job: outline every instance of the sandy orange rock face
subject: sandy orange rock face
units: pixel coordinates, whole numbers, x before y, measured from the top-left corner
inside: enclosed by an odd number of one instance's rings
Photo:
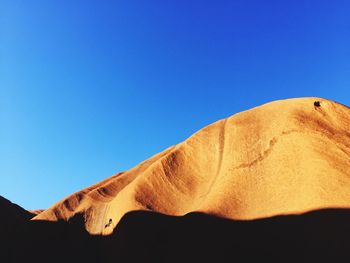
[[[37,215],[44,211],[44,209],[38,209],[34,210],[30,210],[28,211],[34,215]]]
[[[171,215],[183,215],[190,212],[199,211],[227,218],[244,220],[268,217],[275,215],[300,213],[321,208],[350,208],[350,133],[350,111],[347,107],[327,100],[314,98],[277,101],[240,113],[219,121],[202,129],[180,144],[171,147],[156,155],[130,170],[115,175],[103,181],[70,196],[37,215],[34,219],[49,220],[68,219],[78,213],[83,213],[87,230],[94,234],[110,234],[124,214],[133,210],[150,210]]]

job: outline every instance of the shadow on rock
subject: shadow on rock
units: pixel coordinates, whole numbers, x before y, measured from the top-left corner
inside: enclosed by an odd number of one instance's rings
[[[30,221],[18,227],[16,234],[12,236],[12,248],[8,262],[54,262],[196,262],[202,261],[223,262],[342,262],[349,256],[350,246],[348,239],[350,232],[350,210],[340,209],[330,209],[311,212],[302,215],[282,216],[250,221],[233,221],[198,213],[193,213],[180,217],[168,216],[151,212],[131,212],[125,215],[112,235],[108,236],[92,236],[85,231],[83,217],[79,214],[67,222]]]

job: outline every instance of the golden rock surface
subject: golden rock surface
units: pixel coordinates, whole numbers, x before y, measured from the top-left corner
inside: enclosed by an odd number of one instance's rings
[[[93,234],[110,234],[125,213],[135,210],[150,210],[170,215],[181,215],[197,211],[231,219],[248,220],[284,214],[298,214],[321,208],[350,208],[350,109],[338,103],[318,98],[303,98],[277,101],[263,105],[216,122],[200,130],[182,143],[171,147],[143,162],[130,170],[117,174],[79,192],[73,194],[37,215],[34,219],[55,221],[61,219],[67,220],[76,214],[83,214],[87,230]]]

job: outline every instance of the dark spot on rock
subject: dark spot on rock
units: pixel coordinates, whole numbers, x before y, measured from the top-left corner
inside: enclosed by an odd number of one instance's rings
[[[112,219],[109,219],[108,225],[107,223],[105,226],[105,228],[109,227],[112,223]]]
[[[314,104],[315,107],[320,107],[321,105],[320,101],[315,101]]]

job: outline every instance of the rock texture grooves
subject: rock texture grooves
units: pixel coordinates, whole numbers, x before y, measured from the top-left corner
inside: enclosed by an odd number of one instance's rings
[[[34,219],[55,221],[61,219],[67,220],[77,214],[84,215],[86,229],[93,234],[110,234],[126,212],[137,210],[148,210],[170,215],[184,215],[191,212],[201,212],[231,219],[246,220],[269,217],[282,214],[297,214],[312,210],[326,208],[350,208],[350,131],[350,109],[332,101],[315,98],[307,98],[277,101],[237,114],[208,126],[202,129],[180,144],[173,146],[154,156],[130,170],[115,175],[103,181],[70,196],[37,215]],[[320,101],[319,107],[314,101]]]

